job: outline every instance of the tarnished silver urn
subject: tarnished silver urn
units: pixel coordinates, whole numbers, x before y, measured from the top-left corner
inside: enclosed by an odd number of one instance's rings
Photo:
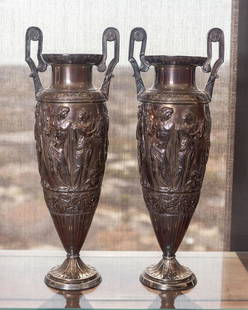
[[[211,123],[209,105],[217,72],[224,59],[224,36],[222,30],[214,28],[209,31],[207,38],[207,57],[175,56],[146,56],[145,52],[147,36],[145,30],[141,28],[136,28],[131,31],[129,53],[129,60],[132,65],[136,82],[139,106],[137,132],[139,168],[144,199],[149,212],[154,230],[163,253],[163,257],[158,264],[148,267],[140,277],[142,283],[152,288],[163,290],[180,290],[192,287],[196,284],[196,278],[190,269],[179,264],[174,256],[184,236],[199,200],[201,188],[209,152]],[[201,66],[204,72],[211,72],[205,90],[199,90],[195,83],[195,70],[197,66]],[[155,80],[153,85],[150,89],[146,90],[140,73],[147,71],[151,65],[155,68]],[[211,69],[212,47],[212,42],[219,42],[219,57]],[[140,60],[141,64],[139,67],[133,55],[135,41],[141,42]]]
[[[67,257],[63,264],[52,269],[45,277],[45,283],[52,287],[67,290],[79,290],[93,287],[99,284],[101,280],[99,273],[91,266],[84,264],[79,256],[80,250],[86,238],[89,229],[99,200],[108,146],[108,114],[106,104],[108,98],[110,82],[113,70],[119,59],[119,34],[116,28],[108,28],[103,32],[102,45],[103,49],[102,54],[42,54],[42,44],[43,38],[41,30],[36,27],[30,27],[26,33],[26,60],[31,70],[31,76],[34,82],[37,103],[36,110],[35,136],[40,176],[46,203],[61,241],[67,253]],[[94,65],[102,72],[106,70],[105,78],[100,89],[95,89],[92,83],[92,69]],[[48,64],[52,66],[52,79],[50,88],[44,89],[41,84],[38,73],[46,70]],[[32,60],[30,54],[31,41],[38,41],[38,67]],[[106,69],[107,47],[107,41],[114,41],[114,57]]]

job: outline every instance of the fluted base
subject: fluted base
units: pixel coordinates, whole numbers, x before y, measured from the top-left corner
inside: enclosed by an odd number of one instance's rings
[[[99,273],[92,267],[83,263],[79,256],[74,258],[66,258],[62,265],[52,268],[50,272],[46,275],[45,279],[45,283],[49,286],[53,288],[67,290],[80,290],[92,288],[98,285],[101,281],[101,277]]]
[[[141,283],[151,288],[161,290],[182,290],[191,288],[196,285],[197,281],[195,276],[190,269],[179,264],[175,257],[170,258],[162,258],[158,264],[147,267],[143,273],[141,274],[140,279]]]

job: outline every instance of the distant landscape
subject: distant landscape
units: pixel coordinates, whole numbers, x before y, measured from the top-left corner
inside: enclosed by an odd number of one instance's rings
[[[33,133],[35,100],[32,80],[28,77],[29,71],[26,67],[16,66],[1,66],[0,71],[0,182],[0,249],[60,249],[61,245],[43,198],[38,171]],[[108,105],[110,122],[109,137],[109,150],[101,197],[91,228],[84,246],[85,250],[155,250],[159,249],[142,196],[139,180],[136,155],[136,132],[137,110],[136,90],[131,68],[127,67],[119,67],[115,72],[110,91],[110,98]],[[220,71],[220,79],[216,81],[211,109],[212,119],[211,150],[200,201],[195,214],[180,249],[185,250],[223,250],[224,224],[226,169],[228,113],[229,104],[228,99],[229,67],[227,63]],[[153,73],[151,69],[148,73],[144,74],[146,85],[151,85],[153,80]],[[203,86],[208,74],[198,72],[199,88]],[[50,77],[48,72],[42,75],[44,86],[48,86]],[[100,85],[103,75],[97,72],[95,85]]]

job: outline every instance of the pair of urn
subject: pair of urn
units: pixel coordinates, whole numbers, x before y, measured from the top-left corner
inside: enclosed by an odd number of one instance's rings
[[[99,200],[108,147],[108,128],[109,122],[106,104],[109,94],[109,88],[114,68],[119,60],[119,31],[114,28],[108,28],[104,31],[102,39],[102,54],[42,54],[43,35],[38,27],[30,27],[26,33],[26,53],[25,58],[31,70],[37,102],[36,109],[35,135],[38,163],[45,200],[58,234],[67,253],[67,257],[61,265],[54,268],[45,276],[45,283],[50,287],[66,290],[78,290],[96,287],[101,281],[101,276],[93,267],[83,263],[79,256],[81,248],[85,240]],[[191,288],[196,284],[196,278],[190,269],[179,264],[174,256],[185,234],[198,202],[209,152],[211,123],[209,104],[218,70],[224,59],[224,33],[218,28],[214,28],[209,31],[207,37],[207,57],[175,56],[146,56],[145,52],[147,37],[144,28],[134,28],[130,34],[129,60],[133,68],[139,102],[137,130],[138,162],[144,199],[147,206],[156,236],[164,256],[157,264],[149,266],[140,277],[140,281],[148,287],[161,290],[179,290]],[[199,90],[195,83],[195,68],[200,65],[204,72],[210,72],[205,90]],[[146,90],[140,73],[147,71],[151,65],[155,68],[155,83],[150,89]],[[52,82],[50,88],[43,89],[38,72],[44,72],[48,65],[52,65]],[[94,64],[100,72],[106,71],[101,88],[97,91],[92,84],[92,68]],[[106,67],[107,41],[114,41],[114,57]],[[30,55],[31,41],[38,41],[37,67]],[[135,41],[141,41],[140,60],[140,67],[133,56]],[[219,43],[219,56],[215,63],[211,66],[213,41]]]

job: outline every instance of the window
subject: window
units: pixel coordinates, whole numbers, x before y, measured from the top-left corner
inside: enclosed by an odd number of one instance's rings
[[[212,117],[211,149],[200,201],[187,233],[181,245],[181,250],[219,250],[228,249],[224,236],[229,234],[230,226],[227,222],[228,207],[226,185],[230,180],[227,161],[231,151],[228,131],[232,121],[229,116],[231,105],[229,95],[230,81],[232,0],[206,0],[142,1],[80,0],[31,1],[3,0],[0,6],[3,18],[0,22],[2,27],[0,53],[0,102],[1,106],[0,137],[0,197],[1,201],[0,214],[0,248],[12,249],[60,248],[61,244],[59,240],[44,201],[39,179],[33,134],[35,100],[32,80],[28,78],[29,69],[24,60],[24,39],[26,29],[32,25],[40,27],[44,35],[43,51],[54,53],[99,53],[101,49],[101,38],[103,30],[109,26],[113,26],[119,29],[121,38],[121,57],[114,73],[115,77],[112,81],[108,105],[110,121],[109,137],[110,143],[100,202],[83,249],[98,250],[157,250],[158,246],[142,196],[137,166],[135,136],[137,117],[137,101],[134,81],[131,67],[127,60],[129,36],[133,27],[140,26],[146,29],[148,38],[146,54],[191,55],[206,56],[206,37],[208,30],[214,27],[222,28],[225,34],[225,62],[219,72],[220,78],[216,81],[212,103],[210,105]],[[199,71],[197,75],[198,86],[203,88],[208,75]],[[151,85],[153,80],[153,69],[143,75],[147,86]],[[50,73],[41,74],[44,87],[49,85]],[[95,71],[95,85],[100,85],[103,75]],[[32,50],[35,56],[36,46]]]

